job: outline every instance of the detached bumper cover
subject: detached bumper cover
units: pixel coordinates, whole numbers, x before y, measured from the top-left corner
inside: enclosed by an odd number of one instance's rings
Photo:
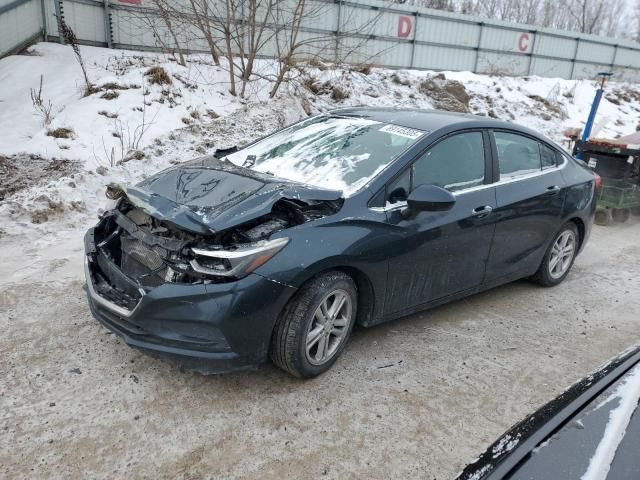
[[[189,367],[207,373],[217,373],[256,366],[266,360],[273,326],[284,306],[296,289],[267,279],[257,274],[252,274],[236,282],[212,284],[193,284],[165,283],[155,288],[129,293],[122,302],[122,290],[111,285],[121,285],[127,280],[112,261],[94,247],[92,228],[85,237],[85,273],[89,305],[95,318],[130,345],[152,355],[172,358]]]

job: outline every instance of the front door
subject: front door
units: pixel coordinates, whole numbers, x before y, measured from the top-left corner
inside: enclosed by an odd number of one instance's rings
[[[495,218],[492,210],[496,208],[494,187],[485,183],[489,169],[485,159],[489,153],[488,137],[480,131],[470,131],[446,137],[417,158],[410,167],[387,186],[387,212],[388,222],[395,227],[388,278],[385,300],[385,314],[400,314],[413,308],[452,294],[477,287],[482,283],[494,232]],[[423,184],[439,185],[455,194],[456,202],[450,210],[442,212],[419,212],[407,216],[405,199],[412,189]]]

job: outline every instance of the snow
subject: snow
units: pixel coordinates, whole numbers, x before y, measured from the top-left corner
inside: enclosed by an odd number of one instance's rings
[[[226,157],[234,164],[286,179],[309,184],[322,188],[342,190],[344,196],[348,196],[357,191],[382,170],[399,154],[417,140],[425,132],[409,131],[398,132],[388,129],[389,125],[367,119],[351,118],[340,118],[330,119],[318,117],[284,130]]]
[[[28,154],[48,159],[67,159],[79,162],[76,173],[47,172],[47,178],[0,200],[0,248],[13,254],[1,261],[0,279],[10,281],[38,273],[11,258],[40,258],[53,246],[66,258],[81,256],[82,232],[96,221],[96,215],[106,208],[105,186],[111,182],[133,184],[162,169],[221,148],[244,144],[312,114],[340,107],[355,106],[431,108],[434,100],[419,88],[420,83],[437,72],[372,68],[369,74],[343,67],[304,66],[273,100],[268,95],[274,62],[262,59],[256,65],[261,77],[250,85],[246,99],[230,96],[225,68],[209,64],[206,56],[187,56],[187,66],[181,66],[169,55],[89,47],[80,47],[91,80],[98,88],[112,82],[127,89],[105,90],[83,97],[83,75],[70,47],[52,43],[38,43],[27,54],[0,59],[0,156],[22,154],[20,162],[28,162]],[[533,77],[522,78],[479,75],[467,72],[440,72],[448,80],[461,81],[470,97],[470,112],[520,123],[543,133],[560,144],[565,128],[581,128],[589,112],[596,82]],[[610,138],[635,132],[640,104],[637,85],[611,83],[602,101],[596,122],[599,135]],[[43,96],[54,104],[54,120],[46,127],[31,105],[29,89],[37,88],[43,75]],[[150,84],[146,71],[152,66],[162,66],[171,77],[171,85]],[[129,160],[128,143],[141,128],[143,116],[146,130],[135,146],[145,156]],[[329,168],[315,172],[334,187],[350,187],[339,183],[335,172]],[[65,127],[73,130],[72,138],[60,139],[47,135],[47,130]],[[621,92],[633,98],[609,102],[610,92]],[[359,158],[345,159],[344,169],[350,169]],[[111,100],[102,97],[107,91],[119,94]],[[290,170],[277,172],[286,178],[296,174]],[[32,223],[42,213],[47,221]],[[339,89],[342,95],[331,95]]]
[[[619,400],[619,405],[610,412],[609,420],[596,450],[590,461],[589,465],[581,480],[605,480],[618,447],[625,435],[627,427],[640,402],[640,365],[635,367],[626,377],[624,382],[606,399],[598,405],[597,409],[614,400]]]
[[[493,458],[495,459],[509,452],[515,448],[519,442],[519,435],[513,437],[509,434],[508,434],[501,438],[499,442],[492,450]]]

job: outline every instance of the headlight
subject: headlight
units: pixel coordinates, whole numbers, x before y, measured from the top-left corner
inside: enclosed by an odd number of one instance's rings
[[[276,238],[278,239],[245,244],[232,250],[209,250],[194,248],[190,249],[196,257],[190,261],[192,269],[197,272],[208,275],[240,278],[245,276],[269,260],[288,243],[289,238]]]

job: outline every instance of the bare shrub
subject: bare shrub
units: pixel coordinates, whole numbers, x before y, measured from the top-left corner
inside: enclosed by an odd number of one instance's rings
[[[125,161],[127,159],[136,158],[138,154],[131,154],[140,150],[140,146],[143,138],[148,130],[154,124],[155,115],[151,122],[147,122],[146,109],[146,104],[143,97],[143,104],[141,108],[142,114],[141,123],[132,128],[127,121],[126,125],[120,119],[114,119],[114,129],[120,144],[120,162]],[[112,151],[111,160],[113,166],[114,157]]]
[[[53,118],[52,113],[53,105],[50,100],[45,100],[42,95],[43,85],[43,74],[40,77],[39,89],[37,91],[34,89],[30,89],[30,95],[32,104],[38,115],[42,117],[44,127],[48,126],[51,122]]]

